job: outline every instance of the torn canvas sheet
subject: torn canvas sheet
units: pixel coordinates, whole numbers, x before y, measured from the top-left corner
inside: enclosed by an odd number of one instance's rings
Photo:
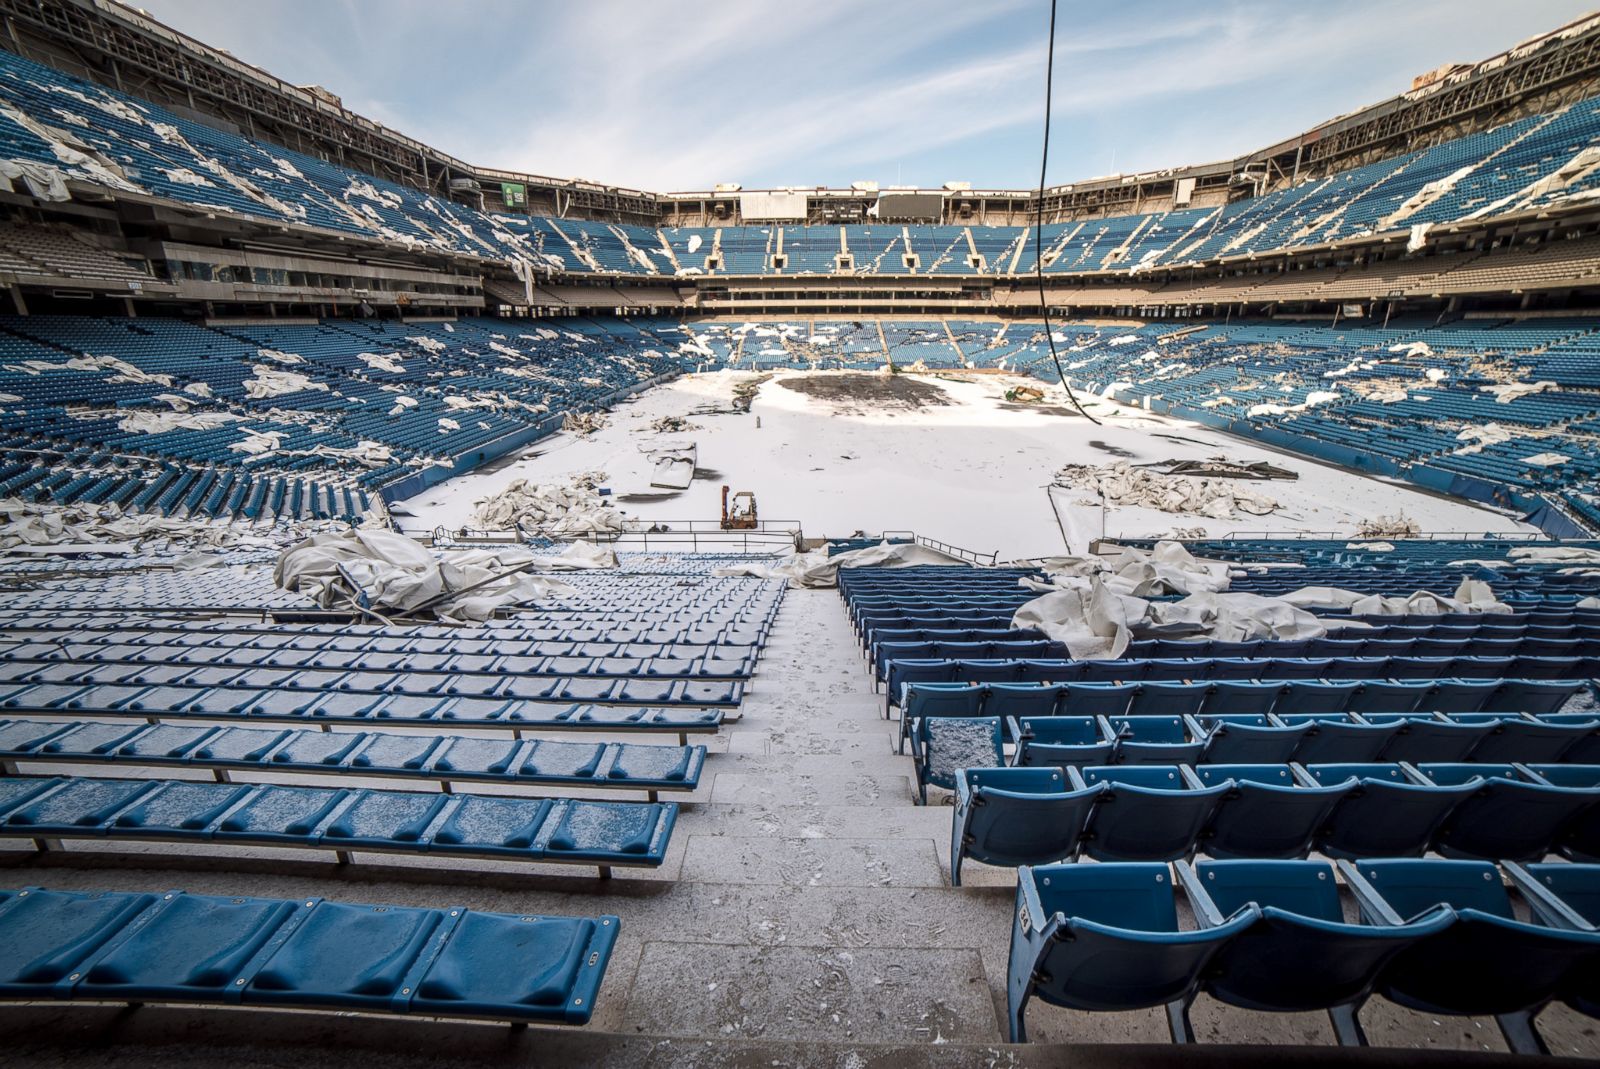
[[[499,608],[560,599],[578,593],[569,583],[528,574],[538,559],[521,546],[453,551],[441,559],[417,542],[401,534],[380,530],[354,530],[316,535],[283,552],[273,572],[276,586],[308,595],[322,608],[360,607],[384,616],[426,611],[448,621],[489,619]]]
[[[1571,546],[1549,545],[1514,547],[1506,555],[1511,560],[1528,564],[1569,564],[1600,563],[1600,550]]]
[[[1407,597],[1366,594],[1341,588],[1321,586],[1305,587],[1282,596],[1282,600],[1298,607],[1341,609],[1353,616],[1377,615],[1384,616],[1439,615],[1454,613],[1502,614],[1512,612],[1511,607],[1500,602],[1486,582],[1463,577],[1453,598],[1419,590]]]
[[[618,532],[624,530],[624,516],[606,504],[606,499],[598,493],[598,485],[606,479],[604,472],[586,472],[572,476],[568,484],[537,484],[521,479],[515,480],[500,492],[478,501],[473,523],[486,530],[516,530],[524,533],[559,538]]]
[[[1102,547],[1101,554],[1083,557],[1054,557],[1034,562],[1048,577],[1048,583],[1025,577],[1018,581],[1022,586],[1043,593],[1055,588],[1086,589],[1091,579],[1097,579],[1113,592],[1142,598],[1166,595],[1226,591],[1234,565],[1227,562],[1206,560],[1194,557],[1180,542],[1164,540],[1148,551],[1136,547],[1112,544]]]
[[[838,571],[842,568],[867,567],[899,568],[935,565],[942,566],[969,566],[969,562],[932,548],[912,543],[885,543],[828,557],[826,546],[801,554],[792,554],[771,564],[738,564],[715,569],[713,575],[747,575],[765,578],[783,578],[793,588],[828,588],[837,586]]]
[[[1278,501],[1239,484],[1238,480],[1197,478],[1164,475],[1123,461],[1108,465],[1067,465],[1056,474],[1054,485],[1061,488],[1083,490],[1102,495],[1107,504],[1146,507],[1164,512],[1203,515],[1219,519],[1230,519],[1240,512],[1251,515],[1265,515],[1277,510]]]
[[[1120,657],[1134,639],[1162,637],[1227,641],[1294,640],[1323,637],[1328,627],[1314,615],[1283,600],[1249,593],[1196,593],[1177,602],[1153,602],[1131,595],[1118,593],[1097,578],[1089,580],[1087,588],[1059,590],[1022,605],[1010,622],[1013,629],[1033,628],[1066,645],[1074,659],[1104,659]]]
[[[315,381],[300,373],[276,369],[263,364],[253,366],[254,377],[244,381],[243,385],[248,397],[255,399],[264,399],[309,390],[330,391],[329,384]]]

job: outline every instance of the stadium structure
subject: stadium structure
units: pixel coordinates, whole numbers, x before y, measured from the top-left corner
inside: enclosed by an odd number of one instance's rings
[[[112,0],[0,0],[0,858],[0,1034],[16,1063],[954,1065],[1472,1062],[1600,1056],[1600,17],[1584,18],[1239,158],[1039,189],[798,188],[660,193],[488,168],[458,160]]]

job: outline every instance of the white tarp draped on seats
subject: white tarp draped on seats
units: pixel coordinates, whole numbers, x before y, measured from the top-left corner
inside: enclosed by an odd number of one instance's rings
[[[522,546],[453,551],[439,558],[417,542],[396,532],[354,530],[316,535],[283,552],[274,570],[276,586],[308,595],[322,608],[368,607],[381,615],[416,611],[428,607],[443,621],[486,620],[499,608],[568,597],[579,592],[568,583],[526,573],[541,560]]]
[[[1513,612],[1511,608],[1498,600],[1490,586],[1486,582],[1463,577],[1453,598],[1419,590],[1407,597],[1367,594],[1335,587],[1320,586],[1304,587],[1283,596],[1282,600],[1294,606],[1345,609],[1352,615],[1410,616],[1415,615],[1442,615],[1448,613],[1474,613],[1501,614]]]
[[[1017,610],[1010,625],[1014,629],[1033,628],[1066,645],[1073,659],[1104,659],[1120,657],[1133,639],[1161,637],[1242,641],[1264,639],[1297,640],[1324,636],[1328,629],[1317,617],[1282,600],[1248,593],[1200,592],[1173,603],[1154,603],[1137,596],[1115,592],[1097,576],[1087,580],[1087,587],[1058,590],[1026,603]]]
[[[122,555],[132,552],[138,542],[155,541],[213,546],[271,546],[279,543],[230,525],[149,514],[125,515],[117,505],[67,505],[27,503],[14,499],[0,500],[0,551],[41,553],[68,552],[92,552]]]
[[[1522,563],[1534,564],[1575,563],[1581,564],[1600,563],[1600,550],[1570,546],[1543,545],[1539,546],[1516,547],[1510,550],[1507,555],[1509,559]]]
[[[969,562],[932,548],[912,543],[886,543],[829,556],[826,546],[801,554],[793,554],[774,564],[751,564],[731,565],[715,569],[712,574],[717,576],[740,575],[786,579],[791,588],[827,588],[837,586],[838,571],[842,568],[868,567],[899,568],[923,566],[968,566]]]
[[[1161,541],[1150,551],[1130,546],[1114,545],[1106,547],[1099,555],[1083,557],[1054,557],[1035,562],[1050,578],[1048,585],[1028,578],[1020,581],[1025,588],[1048,592],[1054,588],[1087,589],[1091,579],[1098,578],[1111,592],[1139,597],[1224,591],[1228,589],[1232,564],[1195,558],[1181,542]]]

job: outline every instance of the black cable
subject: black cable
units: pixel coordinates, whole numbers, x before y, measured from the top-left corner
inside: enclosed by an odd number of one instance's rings
[[[1035,275],[1039,293],[1040,311],[1050,352],[1062,386],[1075,409],[1097,427],[1101,423],[1087,412],[1079,402],[1067,381],[1053,338],[1053,331],[1049,316],[1043,272],[1042,247],[1042,230],[1044,214],[1044,198],[1048,162],[1053,82],[1053,58],[1057,0],[1051,0],[1050,11],[1043,146],[1035,223]]]

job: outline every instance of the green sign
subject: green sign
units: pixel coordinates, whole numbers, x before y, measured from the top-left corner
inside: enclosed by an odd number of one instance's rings
[[[521,208],[526,206],[527,202],[526,188],[524,184],[508,183],[502,183],[501,188],[504,205],[508,208]]]

